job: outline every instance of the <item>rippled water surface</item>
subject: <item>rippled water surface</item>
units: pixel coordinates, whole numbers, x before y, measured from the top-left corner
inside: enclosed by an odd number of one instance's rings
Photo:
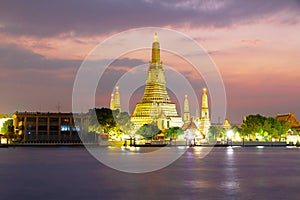
[[[62,147],[48,148],[21,147],[17,148],[0,148],[0,199],[144,199],[246,199],[300,199],[300,149],[296,148],[273,147],[263,148],[215,148],[205,157],[201,159],[199,153],[204,150],[199,147],[190,148],[181,158],[166,168],[158,171],[144,174],[132,174],[116,171],[105,166],[95,159],[83,148]]]

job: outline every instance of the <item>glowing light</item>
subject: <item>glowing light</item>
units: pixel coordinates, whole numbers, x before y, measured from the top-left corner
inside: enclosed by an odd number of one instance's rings
[[[227,149],[226,153],[229,155],[233,154],[234,152],[233,148],[231,147],[227,147]]]
[[[194,150],[194,154],[196,155],[200,155],[202,151],[202,147],[195,147],[193,148]]]
[[[226,135],[228,139],[232,139],[232,138],[234,134],[235,133],[231,130],[228,130],[226,133]]]
[[[242,137],[241,139],[239,132],[236,132],[234,135],[234,141],[242,141]]]

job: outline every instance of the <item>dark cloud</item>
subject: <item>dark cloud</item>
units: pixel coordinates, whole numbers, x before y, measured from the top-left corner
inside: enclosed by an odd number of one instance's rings
[[[0,108],[1,112],[11,112],[16,109],[19,110],[38,110],[40,105],[44,110],[53,111],[54,108],[58,101],[63,105],[65,109],[69,111],[71,108],[71,101],[73,84],[76,73],[82,62],[82,60],[58,59],[47,59],[46,57],[14,44],[0,44],[0,71],[0,94],[6,94],[1,96],[0,101]],[[107,75],[106,84],[113,80],[111,77],[118,76],[123,73],[125,69],[124,66],[129,68],[144,63],[142,60],[134,59],[130,59],[125,57],[115,60],[109,68],[106,74]],[[97,66],[99,63],[106,62],[105,60],[97,60],[90,63]]]
[[[113,62],[112,63],[111,65],[114,66],[125,66],[134,67],[145,64],[146,62],[142,60],[138,59],[120,58],[122,59],[117,59]]]
[[[0,44],[0,56],[1,62],[0,67],[3,68],[7,68],[12,70],[15,69],[38,69],[43,70],[41,69],[50,70],[54,70],[62,68],[74,68],[79,67],[82,61],[80,60],[68,60],[52,59],[48,59],[41,55],[35,53],[30,50],[26,49],[15,44]]]
[[[61,59],[48,59],[42,55],[35,53],[28,49],[22,47],[15,44],[0,44],[0,58],[1,62],[0,64],[0,68],[4,69],[4,68],[12,70],[18,70],[23,69],[30,70],[34,69],[43,70],[47,70],[47,71],[51,70],[55,71],[56,70],[63,69],[72,68],[77,70],[80,66],[83,60]],[[144,64],[146,63],[142,60],[136,59],[131,59],[124,57],[126,58],[115,59],[111,64],[112,69],[118,70],[118,67],[133,67]],[[106,62],[108,60],[97,60],[93,61],[88,61],[93,65],[99,65]]]
[[[43,56],[33,52],[31,50],[23,48],[14,44],[0,44],[0,56],[1,64],[0,62],[1,75],[0,84],[11,85],[5,89],[3,87],[1,92],[4,93],[8,90],[17,90],[21,87],[33,87],[38,86],[47,88],[52,87],[63,87],[69,90],[71,90],[76,73],[82,62],[82,60],[56,59],[48,59]],[[110,77],[120,76],[132,67],[144,64],[143,60],[133,59],[125,58],[116,59],[106,70],[107,79],[104,80],[108,82],[112,81]],[[105,60],[96,60],[94,61],[89,61],[91,66],[103,66],[103,64],[108,62]]]
[[[18,35],[31,35],[41,37],[48,37],[67,34],[74,35],[91,35],[109,33],[107,32],[124,30],[130,28],[145,26],[162,26],[169,25],[177,27],[183,24],[192,26],[221,27],[243,22],[247,22],[260,19],[267,16],[274,15],[278,12],[286,10],[291,13],[299,12],[299,3],[295,0],[270,0],[266,1],[256,0],[249,1],[231,0],[183,0],[170,0],[166,1],[156,0],[146,0],[142,1],[136,0],[131,1],[117,0],[105,1],[83,0],[74,0],[70,1],[64,0],[43,1],[27,0],[20,1],[9,0],[1,2],[0,11],[0,32]],[[290,21],[288,18],[284,20]]]

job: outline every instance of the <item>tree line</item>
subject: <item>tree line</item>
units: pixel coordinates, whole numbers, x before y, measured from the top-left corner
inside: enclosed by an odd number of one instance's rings
[[[118,137],[124,134],[128,135],[132,137],[136,134],[141,135],[146,138],[151,139],[149,138],[153,138],[163,132],[159,129],[156,124],[145,124],[138,129],[138,130],[134,132],[134,125],[129,114],[126,112],[121,112],[118,110],[112,110],[108,108],[95,108],[89,110],[90,119],[89,132],[94,132],[100,134],[100,133],[105,134],[109,137]],[[179,127],[173,127],[162,131],[164,132],[165,138],[175,138],[179,135],[183,134],[183,130]]]
[[[231,129],[232,129],[234,133],[239,133],[239,136],[243,138],[247,138],[251,140],[255,140],[255,139],[259,138],[262,140],[271,140],[272,138],[281,140],[280,139],[280,138],[286,136],[286,134],[290,129],[293,133],[294,134],[298,134],[297,131],[293,130],[288,122],[283,120],[277,120],[276,118],[270,117],[266,117],[258,114],[256,115],[249,115],[245,117],[240,128],[236,126],[232,126]],[[209,129],[209,137],[212,141],[219,137],[220,138],[225,138],[226,136],[226,129],[217,127],[218,126],[211,126]]]

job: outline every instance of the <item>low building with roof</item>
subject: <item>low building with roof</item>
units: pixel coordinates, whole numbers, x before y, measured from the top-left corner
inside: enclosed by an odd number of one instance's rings
[[[81,142],[80,135],[87,132],[89,120],[88,114],[59,113],[41,112],[15,112],[13,115],[14,132],[19,141],[26,142]]]
[[[276,119],[282,121],[287,121],[291,127],[291,128],[295,130],[299,133],[300,133],[300,124],[295,115],[293,112],[289,112],[291,113],[279,114],[277,114]]]

